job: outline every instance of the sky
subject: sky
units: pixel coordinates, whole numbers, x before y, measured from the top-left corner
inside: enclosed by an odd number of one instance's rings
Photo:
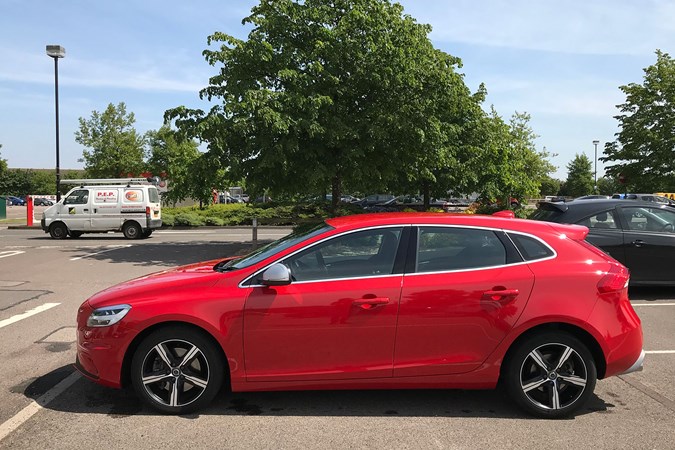
[[[251,29],[241,23],[258,0],[142,0],[121,0],[102,2],[78,0],[0,0],[0,157],[6,159],[10,168],[55,168],[55,128],[54,61],[44,53],[48,43],[64,46],[67,56],[59,61],[60,168],[80,169],[83,147],[74,141],[80,117],[88,119],[93,111],[103,111],[109,103],[124,102],[136,119],[136,129],[141,133],[161,127],[165,110],[182,105],[192,108],[209,108],[197,95],[217,69],[208,65],[202,55],[208,36],[217,30],[244,39]],[[585,154],[594,161],[594,140],[598,140],[598,158],[606,142],[615,140],[617,105],[626,100],[618,86],[643,82],[643,69],[656,62],[655,49],[672,54],[675,43],[675,3],[671,0],[569,0],[564,2],[540,0],[400,0],[407,14],[434,27],[429,37],[435,47],[462,59],[465,82],[473,92],[484,82],[488,93],[485,108],[493,106],[502,117],[508,118],[515,112],[529,112],[538,150],[545,150],[555,155],[550,160],[558,169],[553,175],[564,180],[567,176],[567,166],[576,154]],[[604,174],[602,162],[598,162],[598,178]]]

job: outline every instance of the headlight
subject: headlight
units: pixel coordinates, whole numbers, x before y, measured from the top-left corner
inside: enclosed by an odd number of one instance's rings
[[[95,309],[90,315],[87,321],[87,327],[103,327],[110,326],[122,320],[132,307],[125,304],[123,305],[119,305],[111,306]]]

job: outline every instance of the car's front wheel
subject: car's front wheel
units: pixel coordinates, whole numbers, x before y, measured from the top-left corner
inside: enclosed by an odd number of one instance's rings
[[[578,339],[568,333],[543,333],[526,339],[517,346],[504,365],[506,389],[513,400],[527,412],[535,416],[545,418],[559,418],[568,416],[582,407],[593,393],[597,377],[595,361],[586,346]]]
[[[131,380],[137,395],[146,403],[152,407],[163,412],[173,414],[185,414],[199,409],[210,403],[222,386],[224,375],[224,366],[222,354],[208,338],[197,331],[185,327],[173,326],[154,331],[144,339],[133,355],[131,369]]]
[[[68,229],[64,223],[58,222],[51,225],[49,229],[50,236],[54,239],[65,239],[68,235]]]

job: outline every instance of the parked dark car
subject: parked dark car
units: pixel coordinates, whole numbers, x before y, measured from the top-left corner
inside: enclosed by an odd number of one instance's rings
[[[34,199],[34,205],[37,206],[51,206],[54,204],[51,200],[44,198],[38,197]]]
[[[380,204],[391,200],[395,198],[395,196],[388,194],[373,194],[353,203],[360,206],[364,208]]]
[[[599,200],[576,200],[564,203],[541,202],[537,211],[533,214],[532,219],[560,223],[577,224],[587,226],[590,230],[587,240],[603,250],[628,267],[631,272],[631,285],[675,285],[675,211],[675,207],[648,201],[617,199]]]
[[[26,204],[25,200],[19,197],[13,196],[7,196],[10,205],[19,206],[25,206]]]
[[[640,200],[664,204],[675,205],[675,201],[666,197],[661,195],[651,194],[630,194],[615,194],[611,196],[615,199]]]
[[[420,211],[424,211],[424,202],[422,198],[411,196],[400,196],[390,200],[371,206],[364,208],[369,211],[376,212],[400,212],[408,210]],[[448,201],[435,199],[431,198],[429,205],[430,208],[439,209],[448,212],[452,206]]]

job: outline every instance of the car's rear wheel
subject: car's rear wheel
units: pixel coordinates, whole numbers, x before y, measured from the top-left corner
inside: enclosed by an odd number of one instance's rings
[[[123,230],[124,236],[128,239],[137,239],[141,237],[142,230],[139,224],[135,222],[128,222],[124,225]]]
[[[73,238],[78,238],[84,233],[81,231],[75,231],[71,230],[69,233],[70,237]]]
[[[131,380],[137,395],[148,405],[163,412],[173,414],[183,414],[197,410],[210,403],[221,387],[224,376],[224,366],[222,354],[208,338],[199,332],[181,326],[174,326],[161,329],[151,334],[144,339],[133,355],[131,369]]]
[[[60,223],[55,223],[50,226],[49,231],[51,237],[55,239],[65,239],[68,235],[68,230],[65,224],[58,222]]]
[[[145,229],[147,230],[143,231],[141,237],[143,238],[147,238],[151,236],[153,232],[153,230],[149,229]]]
[[[520,343],[504,364],[506,389],[513,400],[527,412],[535,416],[545,418],[559,418],[568,416],[583,406],[593,392],[597,377],[595,361],[587,348],[580,340],[566,333],[545,333],[531,337]]]

